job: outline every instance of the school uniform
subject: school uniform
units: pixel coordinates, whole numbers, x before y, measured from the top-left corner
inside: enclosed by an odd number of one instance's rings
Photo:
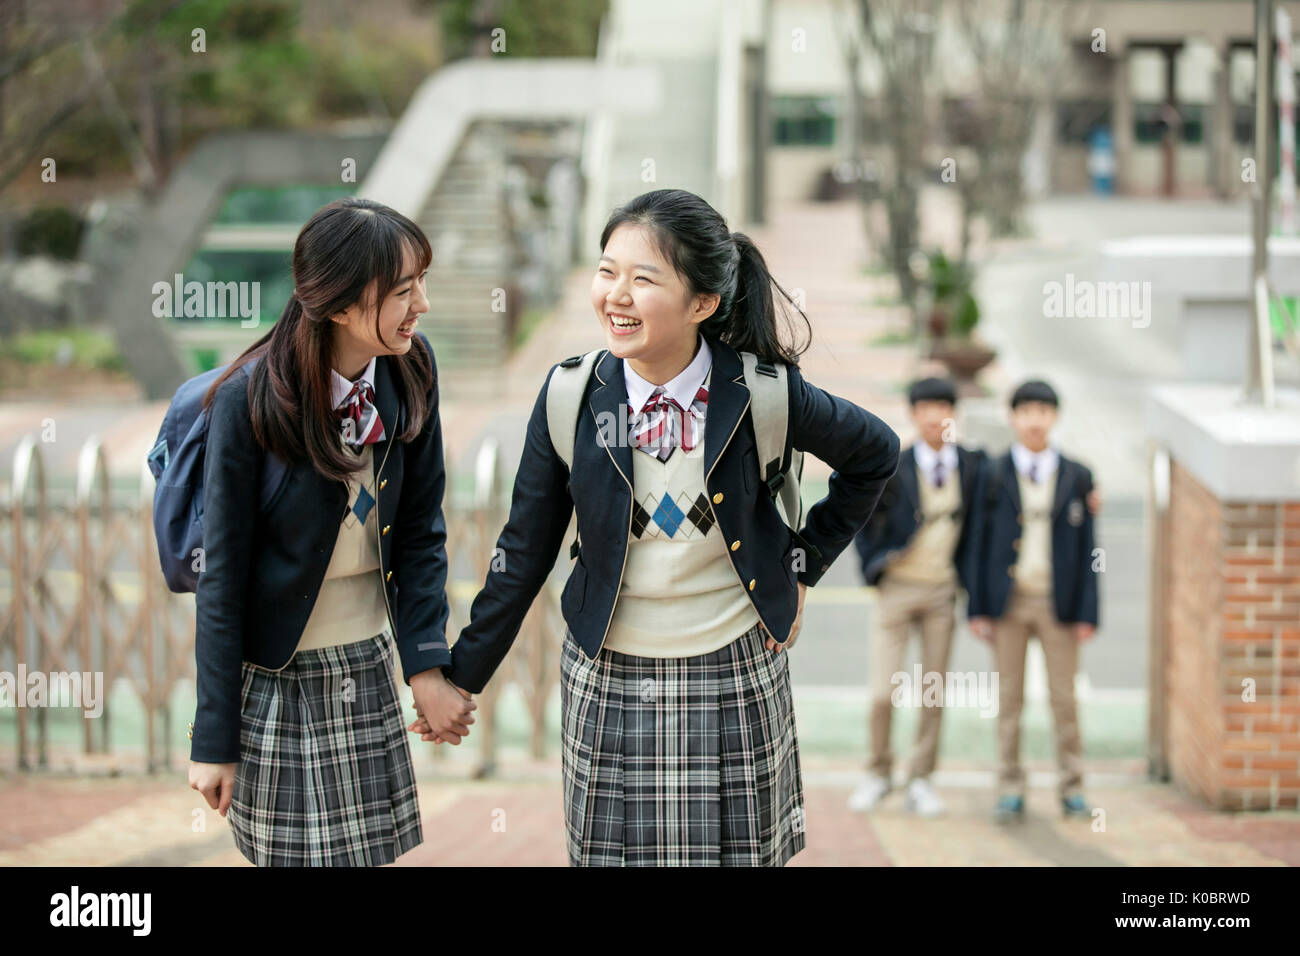
[[[797,368],[789,368],[789,443],[836,466],[827,497],[811,507],[797,536],[786,526],[760,474],[740,354],[717,339],[702,338],[694,360],[662,393],[677,402],[678,444],[652,440],[664,420],[641,405],[647,387],[624,362],[607,353],[595,364],[577,420],[571,471],[549,441],[544,386],[531,416],[508,521],[497,542],[507,560],[488,577],[452,650],[449,679],[466,691],[480,692],[513,643],[523,618],[550,572],[575,508],[579,535],[560,605],[567,625],[561,657],[564,798],[569,855],[572,865],[782,865],[804,846],[803,800],[787,656],[765,650],[767,635],[786,640],[796,613],[798,582],[814,586],[869,515],[898,458],[898,437],[877,417],[804,381]],[[629,420],[635,441],[602,442],[601,422]]]
[[[197,712],[190,731],[192,761],[238,764],[229,819],[240,852],[257,865],[376,865],[388,863],[423,840],[415,784],[394,673],[394,649],[406,678],[451,660],[444,633],[447,619],[445,529],[441,506],[445,481],[436,385],[429,395],[429,419],[410,444],[392,440],[406,425],[388,356],[372,360],[357,385],[332,372],[332,397],[341,415],[339,441],[364,466],[345,483],[326,479],[305,462],[292,464],[276,497],[259,508],[259,475],[263,454],[250,432],[246,375],[235,375],[222,386],[211,405],[204,492],[205,569],[199,575],[196,597]],[[361,383],[374,389],[369,400]]]
[[[894,758],[890,748],[893,678],[903,667],[906,649],[913,627],[920,632],[922,674],[946,672],[954,626],[957,586],[968,587],[970,507],[978,479],[982,453],[946,443],[937,451],[920,440],[902,453],[898,470],[887,485],[875,514],[855,538],[863,578],[868,587],[875,587],[880,622],[872,648],[868,738],[871,752],[868,764],[870,772],[889,779]],[[926,778],[934,771],[941,728],[942,702],[921,709],[916,740],[909,762],[908,779]]]
[[[1076,623],[1098,624],[1098,586],[1093,554],[1095,544],[1093,520],[1085,499],[1094,486],[1090,470],[1049,447],[1035,454],[1016,442],[1007,453],[986,463],[977,495],[979,540],[974,586],[970,592],[969,615],[995,619],[995,651],[999,676],[999,788],[1004,795],[1023,796],[1024,777],[1019,758],[1020,717],[1023,701],[1024,665],[1028,640],[1036,635],[1044,649],[1059,768],[1058,790],[1062,798],[1078,794],[1082,786],[1082,757],[1074,689],[1079,647],[1071,626]]]

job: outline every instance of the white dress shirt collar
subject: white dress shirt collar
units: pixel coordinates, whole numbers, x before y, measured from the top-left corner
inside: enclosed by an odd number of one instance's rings
[[[332,407],[336,409],[340,407],[347,398],[352,389],[354,383],[335,370],[331,368],[331,387]],[[370,384],[373,390],[376,364],[376,357],[372,356],[360,379]]]
[[[694,357],[686,368],[664,386],[667,396],[675,400],[682,409],[690,409],[698,390],[704,383],[711,368],[711,351],[705,337],[698,336],[699,347]],[[623,359],[623,370],[629,405],[634,414],[640,412],[657,386],[645,380],[632,369],[628,361]]]
[[[939,451],[935,451],[929,444],[922,440],[918,440],[914,445],[914,454],[917,466],[925,476],[930,485],[934,485],[934,473],[936,464],[942,462],[944,467],[945,481],[957,472],[958,464],[958,457],[955,444],[944,442]]]
[[[1037,481],[1041,482],[1053,475],[1057,469],[1059,462],[1059,452],[1051,446],[1046,447],[1043,451],[1034,453],[1017,441],[1011,445],[1011,452],[1014,464],[1018,473],[1028,477],[1032,465],[1036,465],[1035,474]]]

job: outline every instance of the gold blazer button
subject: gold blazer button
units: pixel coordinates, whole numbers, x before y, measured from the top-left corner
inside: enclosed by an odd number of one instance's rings
[[[386,485],[389,479],[382,479],[379,484],[379,489],[382,490]]]
[[[720,503],[724,500],[724,495],[720,491],[714,495],[712,499],[715,504]]]
[[[386,525],[382,530],[382,535],[386,535],[389,533],[390,529],[391,526]]]
[[[386,573],[386,577],[385,578],[386,582],[391,579],[392,575],[393,572],[391,570]]]
[[[755,589],[756,583],[756,579],[751,579],[748,584],[748,588],[751,592]]]
[[[741,545],[740,540],[734,540],[731,545],[730,548],[733,552],[739,549]]]

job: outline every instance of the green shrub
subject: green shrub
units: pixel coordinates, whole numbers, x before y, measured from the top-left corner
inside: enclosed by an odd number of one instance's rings
[[[67,364],[87,368],[121,371],[126,367],[111,335],[102,331],[80,328],[24,331],[0,340],[0,357],[15,360],[24,364],[39,365]]]
[[[34,209],[19,221],[16,227],[16,250],[20,256],[45,255],[58,259],[71,260],[77,257],[85,224],[80,215],[64,206],[47,206]]]

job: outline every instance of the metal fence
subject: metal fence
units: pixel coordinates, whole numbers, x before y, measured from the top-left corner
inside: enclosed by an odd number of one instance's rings
[[[17,693],[25,693],[22,674],[103,674],[103,711],[97,716],[83,716],[82,750],[87,754],[110,754],[111,690],[125,680],[146,715],[142,744],[149,772],[173,767],[178,746],[184,761],[188,715],[172,714],[178,685],[194,679],[195,596],[170,592],[161,574],[152,526],[153,476],[142,462],[138,492],[127,499],[111,494],[105,450],[93,436],[81,447],[72,493],[54,494],[38,440],[27,435],[15,450],[8,500],[0,506],[0,593],[7,593],[8,607],[0,621],[0,672],[6,671]],[[526,704],[532,755],[544,756],[545,707],[558,680],[558,647],[565,631],[554,587],[548,585],[533,605],[514,646],[489,688],[480,695],[475,728],[480,775],[492,772],[496,764],[498,706],[504,683],[514,683]],[[490,438],[475,453],[469,494],[449,493],[446,508],[449,560],[460,576],[449,580],[450,639],[467,620],[469,598],[486,577],[506,509],[499,449]],[[16,766],[23,771],[49,767],[48,706],[17,706],[16,711]]]

